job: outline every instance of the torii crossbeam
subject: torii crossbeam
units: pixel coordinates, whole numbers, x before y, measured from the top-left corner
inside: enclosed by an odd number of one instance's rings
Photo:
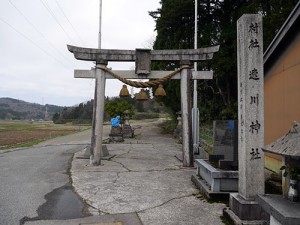
[[[193,166],[193,156],[191,128],[191,112],[190,99],[191,95],[190,90],[190,79],[212,79],[213,75],[213,71],[193,71],[188,67],[194,62],[209,60],[213,58],[213,54],[219,50],[219,46],[215,46],[206,48],[194,49],[164,50],[154,50],[146,49],[126,50],[104,49],[83,48],[68,45],[69,51],[73,53],[75,58],[79,60],[96,61],[96,68],[89,70],[75,70],[75,78],[96,78],[93,123],[93,127],[91,145],[91,165],[99,165],[103,154],[102,149],[103,117],[104,109],[105,87],[105,80],[113,78],[107,71],[106,65],[110,61],[121,61],[126,62],[131,61],[135,61],[136,65],[135,71],[113,71],[124,78],[135,79],[158,79],[174,71],[151,71],[151,61],[166,61],[179,62],[182,67],[179,73],[172,77],[172,79],[180,79],[181,95],[182,129],[183,166],[188,167]]]

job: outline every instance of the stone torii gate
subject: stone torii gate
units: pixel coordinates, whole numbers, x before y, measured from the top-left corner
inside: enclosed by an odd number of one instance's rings
[[[112,74],[117,74],[123,78],[128,79],[156,79],[161,78],[175,71],[151,71],[151,61],[167,61],[180,62],[180,68],[177,74],[170,79],[180,79],[181,97],[182,125],[183,166],[188,167],[193,166],[193,154],[191,128],[192,123],[191,118],[191,104],[190,79],[213,79],[213,71],[192,71],[189,66],[194,62],[209,60],[213,58],[213,54],[219,50],[219,46],[215,46],[206,48],[194,49],[166,50],[153,50],[147,49],[125,50],[84,48],[68,45],[68,50],[73,53],[75,58],[79,60],[92,61],[96,61],[96,67],[90,70],[75,70],[74,75],[75,78],[96,78],[93,120],[93,126],[91,144],[91,155],[90,157],[92,165],[100,165],[103,154],[102,147],[103,125],[104,104],[105,92],[105,83],[106,79],[116,79]],[[110,70],[106,67],[109,61],[117,61],[126,62],[135,61],[136,66],[135,71],[120,70],[118,71]]]

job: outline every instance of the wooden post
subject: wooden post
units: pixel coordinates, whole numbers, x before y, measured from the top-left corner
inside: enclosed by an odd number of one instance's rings
[[[181,101],[182,123],[182,137],[183,159],[183,166],[186,167],[193,167],[193,159],[192,144],[191,115],[191,93],[190,88],[191,74],[191,70],[189,69],[183,69],[181,72],[181,78],[180,82],[181,92]],[[189,65],[189,62],[186,62],[186,61],[181,63],[182,67],[184,65]]]
[[[93,123],[91,152],[90,160],[92,165],[96,166],[101,164],[101,158],[103,155],[102,147],[103,129],[103,120],[104,110],[105,88],[105,81],[106,83],[105,75],[105,71],[101,69],[97,68],[98,64],[97,64],[96,69],[96,80],[95,95],[94,104]],[[98,66],[104,67],[107,65],[103,64],[99,64],[100,65]]]

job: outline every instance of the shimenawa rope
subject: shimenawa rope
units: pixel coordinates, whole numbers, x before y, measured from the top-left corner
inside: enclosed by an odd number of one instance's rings
[[[165,82],[170,79],[179,72],[184,69],[186,69],[190,67],[188,66],[183,66],[169,74],[162,78],[155,80],[144,82],[140,82],[129,80],[120,76],[109,69],[105,67],[100,66],[96,67],[99,68],[110,74],[117,79],[124,83],[137,88],[144,88],[156,86]]]

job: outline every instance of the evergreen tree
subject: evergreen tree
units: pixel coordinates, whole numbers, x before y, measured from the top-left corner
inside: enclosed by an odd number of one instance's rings
[[[198,0],[198,47],[206,47],[216,45],[220,45],[220,51],[214,55],[214,59],[206,62],[198,63],[198,70],[214,70],[214,80],[198,81],[198,103],[202,120],[225,119],[233,119],[237,118],[237,77],[236,22],[244,13],[258,13],[263,15],[264,37],[264,49],[268,46],[291,11],[298,1],[296,0],[267,0],[263,1],[257,0]],[[156,22],[157,37],[154,43],[154,49],[186,49],[194,47],[194,0],[162,0],[160,9],[148,13],[153,17]],[[167,97],[163,100],[165,105],[171,108],[174,113],[180,110],[180,94],[179,81],[172,80],[166,85]],[[180,66],[173,63],[157,63],[153,65],[153,69],[161,69],[171,70]]]
[[[153,48],[156,49],[188,49],[193,48],[193,34],[194,30],[193,25],[194,21],[193,6],[193,0],[161,0],[162,8],[149,13],[156,21],[156,25],[157,35]],[[175,113],[180,110],[180,84],[179,80],[170,80],[165,89],[168,95],[162,99],[165,105],[170,108]],[[167,63],[153,63],[153,69],[166,70],[173,70],[177,67],[179,67],[179,65],[172,62]]]
[[[112,118],[117,117],[115,116],[119,116],[122,118],[123,118],[125,110],[127,110],[129,111],[129,115],[132,116],[134,113],[133,107],[124,99],[119,98],[115,98],[115,99],[108,101],[105,105],[104,109],[105,113],[106,113]]]

